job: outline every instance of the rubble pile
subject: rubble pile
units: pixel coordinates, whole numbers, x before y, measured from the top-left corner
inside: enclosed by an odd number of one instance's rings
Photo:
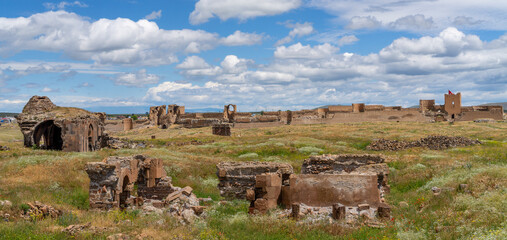
[[[32,204],[33,203],[27,203],[27,204],[30,208],[23,214],[23,218],[32,220],[37,219],[43,219],[49,217],[53,218],[57,218],[62,215],[63,212],[49,205],[44,204],[38,201],[36,201]]]
[[[394,140],[380,139],[371,143],[367,148],[369,150],[381,151],[384,150],[391,151],[395,151],[402,150],[415,147],[421,147],[428,148],[432,150],[440,150],[454,147],[467,146],[478,144],[481,144],[481,142],[477,140],[473,140],[465,137],[433,136],[429,136],[415,141],[400,141]]]
[[[213,143],[216,141],[212,140],[205,141],[197,140],[190,140],[192,141],[178,142],[169,142],[165,145],[168,146],[178,146],[195,145],[201,145]]]
[[[108,136],[104,136],[104,147],[114,149],[131,149],[146,148],[148,145],[143,141],[136,141],[124,139],[121,139]]]
[[[6,146],[1,146],[0,144],[0,151],[6,151],[10,150],[10,148]]]

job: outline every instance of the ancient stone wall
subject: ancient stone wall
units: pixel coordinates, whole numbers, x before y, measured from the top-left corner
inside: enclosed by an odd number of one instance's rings
[[[461,113],[461,93],[457,93],[455,94],[445,94],[445,103],[444,108],[445,112],[449,115],[456,115]]]
[[[265,173],[279,173],[282,177],[282,181],[288,181],[289,177],[293,173],[293,169],[291,165],[286,163],[262,162],[225,162],[217,164],[217,175],[220,181],[218,187],[222,196],[228,199],[238,198],[239,199],[245,199],[247,189],[253,189],[256,183],[255,176]]]
[[[380,193],[377,184],[377,177],[373,175],[343,174],[304,174],[296,175],[294,174],[290,176],[290,186],[284,190],[290,192],[284,196],[289,196],[289,204],[302,203],[306,205],[319,207],[332,206],[337,203],[347,206],[356,206],[359,204],[368,204],[377,207],[380,203]]]
[[[231,125],[229,124],[214,124],[212,127],[212,134],[216,135],[225,136],[231,136]]]
[[[126,118],[122,120],[123,126],[123,131],[128,131],[133,129],[133,120],[130,118]]]

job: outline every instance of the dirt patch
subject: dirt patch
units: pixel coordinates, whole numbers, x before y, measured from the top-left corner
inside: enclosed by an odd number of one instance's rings
[[[454,147],[468,146],[477,144],[481,144],[481,142],[477,140],[474,140],[464,137],[434,136],[430,136],[414,141],[402,141],[394,140],[380,139],[371,143],[367,148],[368,150],[383,151],[381,150],[396,151],[416,147],[421,147],[428,148],[434,150],[439,150]]]

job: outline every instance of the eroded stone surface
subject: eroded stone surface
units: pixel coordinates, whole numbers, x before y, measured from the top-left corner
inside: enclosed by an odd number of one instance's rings
[[[282,181],[287,180],[293,172],[293,169],[291,165],[286,163],[262,162],[224,162],[217,165],[217,175],[220,181],[218,186],[221,196],[231,199],[235,198],[242,199],[246,199],[246,195],[247,189],[253,189],[256,183],[255,178],[258,175],[265,173],[279,173],[282,177]]]

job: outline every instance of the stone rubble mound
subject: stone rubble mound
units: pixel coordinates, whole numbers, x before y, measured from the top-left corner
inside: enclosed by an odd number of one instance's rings
[[[36,201],[32,204],[33,203],[27,203],[27,204],[30,208],[23,214],[23,218],[28,219],[43,219],[49,217],[53,218],[57,218],[62,215],[63,212],[49,205],[44,204],[38,201]]]
[[[145,148],[148,146],[145,142],[141,141],[137,141],[127,140],[107,136],[104,141],[105,143],[105,147],[113,149],[134,149]]]
[[[433,150],[440,150],[455,147],[469,146],[482,143],[480,141],[458,136],[459,137],[439,136],[429,136],[415,141],[402,141],[394,140],[380,139],[371,143],[367,148],[369,150],[381,151],[384,150],[391,151],[395,151],[402,150],[415,147],[420,147],[427,148]]]
[[[0,144],[0,151],[6,151],[10,150],[10,148],[6,146],[1,146]]]

